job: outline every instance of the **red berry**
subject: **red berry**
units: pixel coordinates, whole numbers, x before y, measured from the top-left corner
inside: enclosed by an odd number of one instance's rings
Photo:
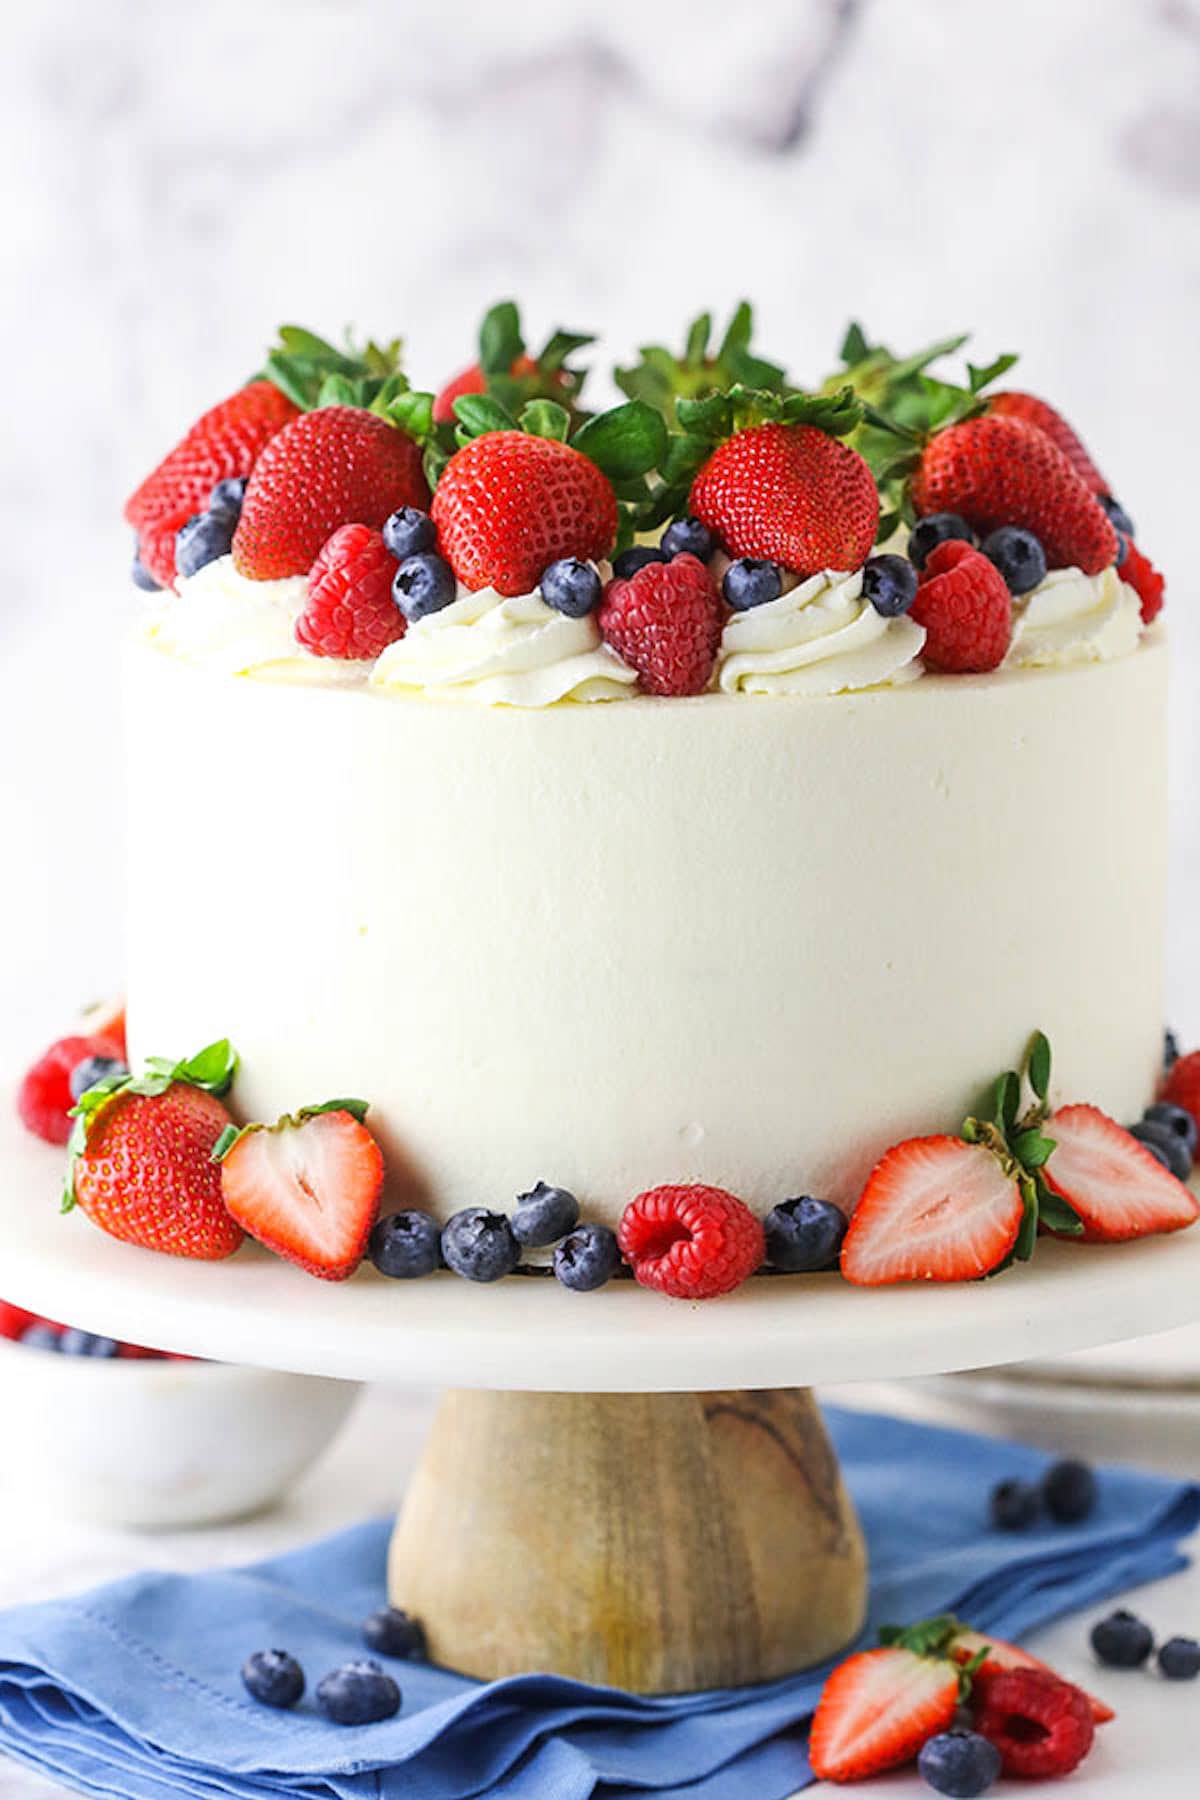
[[[1200,1216],[1200,1204],[1189,1188],[1158,1162],[1146,1147],[1095,1106],[1074,1103],[1051,1113],[1044,1130],[1055,1146],[1041,1172],[1048,1187],[1068,1203],[1083,1222],[1085,1239],[1096,1242],[1115,1242],[1187,1228]]]
[[[887,1151],[870,1175],[850,1222],[842,1248],[841,1267],[844,1277],[854,1285],[871,1286],[918,1280],[941,1281],[977,1280],[999,1266],[1015,1244],[1023,1217],[1023,1202],[1017,1183],[990,1149],[945,1135],[908,1140]]]
[[[1172,1066],[1166,1079],[1162,1094],[1163,1099],[1181,1107],[1190,1113],[1200,1129],[1200,1049],[1179,1057]]]
[[[1044,1669],[1016,1668],[996,1674],[984,1682],[975,1728],[1000,1751],[1004,1776],[1026,1779],[1064,1776],[1078,1766],[1093,1745],[1095,1727],[1089,1699],[1081,1690]]]
[[[857,570],[871,553],[879,517],[879,495],[870,469],[853,448],[813,426],[769,423],[739,431],[715,450],[697,474],[690,493],[689,510],[717,534],[730,556],[767,558],[806,577],[825,569]]]
[[[766,1254],[763,1225],[743,1202],[722,1189],[701,1185],[664,1186],[642,1193],[625,1208],[618,1231],[618,1245],[639,1283],[676,1298],[699,1300],[731,1291],[760,1267]]]
[[[294,628],[299,641],[315,655],[365,661],[377,657],[388,645],[404,635],[407,621],[393,599],[392,582],[398,564],[384,543],[380,533],[364,525],[352,524],[339,528],[322,548],[309,575],[307,603]]]
[[[709,686],[722,633],[723,606],[706,566],[690,553],[683,553],[666,563],[647,563],[630,578],[610,581],[596,616],[604,639],[639,676],[643,690],[661,696],[681,696],[701,693]]]
[[[221,1165],[221,1189],[231,1216],[264,1245],[318,1278],[337,1281],[347,1279],[361,1263],[377,1215],[384,1171],[381,1151],[365,1125],[348,1111],[336,1110],[282,1117],[273,1127],[253,1127],[238,1138]]]
[[[1003,576],[989,559],[961,539],[948,539],[937,545],[928,556],[910,616],[927,630],[922,657],[929,670],[944,673],[988,672],[1003,663],[1012,638],[1012,600]]]
[[[977,1663],[971,1677],[971,1691],[973,1699],[981,1699],[988,1685],[999,1674],[1016,1668],[1035,1669],[1061,1679],[1051,1667],[1020,1647],[998,1638],[992,1633],[983,1634],[969,1627],[959,1627],[948,1647],[950,1656],[961,1665],[975,1661],[981,1652],[985,1653],[983,1663]],[[1112,1707],[1094,1695],[1086,1694],[1094,1722],[1099,1725],[1117,1717]]]
[[[124,1059],[123,1030],[120,1037],[103,1033],[86,1036],[72,1035],[55,1042],[26,1074],[18,1090],[17,1103],[18,1113],[26,1127],[36,1135],[51,1143],[66,1145],[73,1127],[69,1114],[74,1104],[69,1084],[72,1071],[81,1061],[96,1056]]]
[[[1165,584],[1164,577],[1131,540],[1126,555],[1118,570],[1119,578],[1138,594],[1141,604],[1141,618],[1147,626],[1156,619],[1163,606]]]
[[[40,1322],[37,1315],[6,1302],[0,1301],[0,1337],[10,1340],[18,1340],[29,1325]]]
[[[921,1656],[906,1648],[892,1646],[856,1653],[838,1665],[827,1679],[812,1721],[808,1749],[812,1770],[819,1779],[840,1782],[855,1781],[915,1761],[924,1743],[952,1723],[958,1704],[959,1684],[957,1667],[943,1659]]]
[[[485,394],[487,390],[487,381],[480,364],[476,361],[448,381],[434,398],[432,416],[436,423],[454,422],[455,418],[454,403],[460,397]],[[536,377],[539,372],[538,364],[532,357],[523,353],[517,357],[511,365],[510,376],[517,379]]]
[[[997,392],[989,397],[987,412],[1022,420],[1042,431],[1059,449],[1091,492],[1098,495],[1110,493],[1109,486],[1091,458],[1082,440],[1060,413],[1048,403],[1028,393],[1013,390]]]

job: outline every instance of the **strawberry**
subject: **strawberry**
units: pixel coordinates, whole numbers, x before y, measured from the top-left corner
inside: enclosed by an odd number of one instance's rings
[[[1067,1105],[1051,1114],[1043,1129],[1056,1146],[1041,1172],[1048,1187],[1071,1207],[1082,1221],[1086,1241],[1118,1241],[1187,1228],[1200,1216],[1200,1203],[1187,1187],[1158,1162],[1150,1152],[1119,1125],[1093,1105]]]
[[[731,558],[754,557],[777,561],[805,578],[824,569],[855,570],[861,566],[873,547],[879,516],[879,496],[871,471],[858,453],[814,424],[768,422],[738,431],[715,449],[697,473],[690,490],[689,511],[716,533]]]
[[[1146,625],[1151,624],[1162,610],[1165,585],[1164,577],[1138,548],[1134,542],[1129,541],[1125,557],[1117,568],[1120,579],[1137,593],[1141,604],[1141,618]]]
[[[909,1649],[892,1646],[857,1653],[839,1665],[827,1679],[813,1719],[807,1752],[816,1778],[841,1782],[860,1779],[914,1761],[926,1740],[951,1725],[958,1707],[960,1686],[958,1666],[946,1660],[920,1655]]]
[[[486,394],[488,386],[487,378],[480,363],[476,361],[450,379],[438,392],[433,403],[432,416],[435,423],[453,422],[455,418],[454,402],[464,396]],[[513,380],[522,381],[536,378],[539,369],[536,361],[526,353],[521,353],[511,363],[509,373]]]
[[[1162,1094],[1163,1099],[1190,1112],[1200,1131],[1200,1051],[1193,1051],[1177,1057],[1171,1066],[1165,1082]]]
[[[71,1035],[53,1043],[26,1073],[18,1089],[17,1110],[27,1130],[49,1142],[65,1146],[70,1137],[73,1100],[70,1090],[70,1076],[79,1063],[94,1057],[125,1059],[123,1020],[121,1026],[87,1035]]]
[[[316,655],[349,659],[371,660],[378,656],[388,645],[403,636],[408,622],[393,598],[392,585],[398,564],[378,532],[358,523],[340,527],[323,546],[309,575],[307,603],[294,628],[298,641]]]
[[[647,563],[630,578],[610,581],[596,616],[604,639],[639,676],[640,686],[651,695],[680,696],[704,692],[710,682],[721,637],[724,608],[706,565],[686,551],[666,562]]]
[[[1003,576],[989,558],[961,539],[945,539],[928,554],[910,616],[927,630],[922,657],[929,670],[946,673],[985,672],[998,668],[1007,654],[1012,634],[1012,598]]]
[[[496,430],[472,439],[450,458],[439,480],[431,509],[443,552],[459,580],[472,591],[491,587],[503,595],[518,595],[535,590],[546,567],[568,556],[590,561],[607,555],[615,539],[618,521],[616,494],[608,478],[580,452],[565,443],[515,430]]]
[[[367,1108],[362,1102],[341,1100],[282,1117],[273,1126],[254,1125],[228,1133],[219,1147],[221,1193],[232,1217],[263,1245],[320,1279],[345,1280],[360,1265],[377,1215],[384,1171],[381,1151],[361,1119]]]
[[[259,458],[249,479],[232,548],[235,565],[248,579],[267,580],[307,573],[331,534],[344,524],[356,523],[379,529],[392,512],[406,505],[426,509],[430,500],[418,446],[406,433],[361,406],[331,405],[303,413],[279,432]]]
[[[556,330],[535,357],[527,352],[518,307],[509,299],[493,305],[480,323],[478,360],[447,382],[432,401],[432,419],[435,424],[455,422],[455,402],[463,397],[488,395],[501,401],[515,418],[529,402],[540,398],[557,402],[575,416],[575,406],[587,372],[568,365],[571,354],[594,341],[590,334]]]
[[[1056,1671],[1026,1651],[991,1634],[984,1634],[964,1626],[956,1631],[948,1646],[949,1654],[960,1665],[975,1664],[972,1674],[972,1693],[984,1698],[991,1678],[1002,1672],[1019,1668],[1036,1670],[1057,1677]],[[1111,1707],[1097,1697],[1087,1694],[1094,1723],[1110,1722],[1116,1715]],[[982,1662],[974,1662],[982,1654]]]
[[[989,395],[987,413],[1021,420],[1037,428],[1054,443],[1066,458],[1089,491],[1097,495],[1106,495],[1111,492],[1109,485],[1092,460],[1080,437],[1056,409],[1036,396],[1016,390],[1004,390]]]
[[[911,480],[911,494],[918,516],[947,511],[961,515],[981,537],[1001,525],[1020,525],[1040,540],[1050,567],[1076,566],[1093,575],[1115,562],[1118,552],[1117,534],[1109,518],[1060,449],[1042,431],[1021,419],[989,414],[965,420],[941,430],[927,442]]]
[[[264,445],[300,411],[270,380],[255,380],[204,414],[130,497],[123,512],[138,534],[140,559],[160,586],[169,586],[175,578],[175,535],[186,520],[206,508],[213,487],[224,478],[249,476]]]
[[[948,1281],[975,1279],[996,1269],[1014,1248],[1023,1218],[1023,1200],[1017,1181],[990,1149],[947,1135],[912,1139],[888,1150],[871,1174],[847,1230],[841,1257],[842,1274],[853,1284],[871,1286],[913,1280]]]
[[[42,1322],[37,1315],[6,1302],[0,1301],[0,1338],[11,1340],[19,1340],[26,1328],[32,1324]]]

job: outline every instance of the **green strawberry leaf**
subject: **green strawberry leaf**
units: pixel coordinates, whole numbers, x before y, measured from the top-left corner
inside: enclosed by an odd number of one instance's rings
[[[1055,1141],[1044,1136],[1037,1127],[1032,1127],[1013,1137],[1011,1144],[1012,1153],[1025,1168],[1032,1171],[1041,1168],[1048,1160],[1055,1146]]]
[[[577,350],[596,342],[594,334],[565,331],[560,329],[555,331],[547,341],[537,359],[539,367],[544,373],[551,374],[563,369],[568,358]],[[581,386],[583,377],[580,373],[576,378]]]
[[[456,439],[460,448],[478,437],[491,433],[517,429],[517,420],[496,398],[486,395],[464,395],[454,401],[454,410],[458,425]]]
[[[861,325],[856,321],[851,321],[844,335],[839,351],[839,355],[843,364],[848,368],[864,361],[870,355],[870,346]]]
[[[750,301],[742,300],[735,307],[717,353],[717,363],[724,362],[730,355],[748,351],[753,335],[753,309]]]
[[[691,369],[702,368],[706,360],[712,329],[712,315],[706,311],[693,320],[687,331],[683,360],[686,366]]]
[[[919,1656],[947,1658],[951,1644],[963,1628],[954,1614],[944,1613],[906,1626],[884,1625],[879,1628],[879,1641],[882,1646],[906,1649]]]
[[[1020,1081],[1016,1071],[1006,1071],[998,1076],[993,1086],[988,1113],[1000,1130],[1007,1135],[1017,1119],[1020,1102]]]
[[[544,399],[535,399],[527,404],[518,415],[518,423],[521,430],[532,435],[562,442],[566,441],[570,430],[571,418],[568,410],[555,402]]]
[[[1031,1087],[1040,1101],[1046,1101],[1050,1085],[1052,1061],[1050,1044],[1044,1033],[1039,1030],[1033,1035],[1027,1055],[1027,1067]]]
[[[382,394],[374,409],[379,411],[392,423],[419,442],[424,442],[434,430],[433,412],[434,396],[426,391],[399,391],[380,405]]]
[[[511,301],[503,301],[493,306],[484,316],[479,332],[480,367],[486,377],[497,374],[509,374],[513,364],[523,353],[525,348],[517,306]]]
[[[309,359],[337,359],[340,354],[334,346],[316,334],[302,327],[286,325],[279,328],[279,338],[286,352]]]
[[[1084,1232],[1084,1224],[1080,1217],[1066,1201],[1047,1186],[1044,1180],[1039,1180],[1039,1207],[1040,1219],[1047,1229],[1059,1234],[1077,1236]]]
[[[971,395],[975,396],[1015,365],[1019,359],[1015,353],[1006,353],[1000,355],[989,364],[978,366],[968,362],[968,385]]]
[[[666,455],[668,435],[662,415],[643,401],[631,400],[585,422],[571,438],[572,446],[586,456],[612,481],[624,481],[647,473],[659,466]]]
[[[676,420],[684,433],[696,439],[704,439],[708,447],[730,435],[733,429],[734,407],[728,394],[719,391],[697,399],[680,398],[675,405]]]
[[[316,403],[317,408],[332,406],[357,406],[362,404],[365,398],[363,383],[355,381],[343,374],[334,372],[325,377],[319,390]]]

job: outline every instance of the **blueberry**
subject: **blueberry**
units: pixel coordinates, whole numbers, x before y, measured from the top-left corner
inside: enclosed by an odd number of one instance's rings
[[[1136,537],[1136,529],[1128,513],[1116,498],[1109,494],[1097,495],[1098,502],[1107,514],[1115,529],[1127,538]]]
[[[224,513],[236,520],[241,512],[247,481],[246,477],[229,477],[218,482],[213,488],[209,497],[209,511],[216,513]]]
[[[541,1247],[557,1242],[574,1229],[579,1219],[579,1205],[574,1195],[566,1190],[539,1181],[533,1189],[518,1196],[512,1215],[511,1224],[513,1234],[519,1244],[529,1247]]]
[[[918,1771],[931,1789],[955,1800],[973,1800],[991,1787],[1000,1773],[1001,1755],[996,1746],[980,1734],[966,1729],[956,1728],[941,1733],[927,1740],[919,1754]]]
[[[991,1523],[995,1529],[1010,1531],[1022,1531],[1030,1529],[1038,1520],[1041,1512],[1041,1496],[1038,1486],[1015,1478],[999,1482],[991,1491],[989,1506]]]
[[[1047,565],[1044,549],[1035,535],[1022,527],[1002,526],[990,533],[979,547],[1002,575],[1011,593],[1021,596],[1034,588],[1045,578]]]
[[[1162,1126],[1180,1139],[1187,1149],[1190,1157],[1194,1160],[1197,1148],[1198,1134],[1196,1121],[1186,1108],[1163,1101],[1154,1103],[1145,1109],[1144,1121]]]
[[[627,579],[649,564],[664,562],[668,559],[661,548],[645,546],[633,546],[618,554],[613,560],[612,567],[614,576],[620,579]]]
[[[887,619],[908,612],[917,594],[918,582],[916,569],[907,557],[886,553],[868,559],[862,570],[862,591],[877,613]]]
[[[766,1259],[773,1267],[791,1272],[808,1272],[828,1268],[837,1257],[847,1226],[846,1216],[832,1203],[806,1196],[786,1200],[775,1207],[765,1219]]]
[[[546,604],[567,617],[582,618],[593,611],[601,599],[603,585],[594,564],[575,558],[565,558],[551,564],[544,572],[541,581],[541,595]]]
[[[135,538],[135,549],[130,568],[131,577],[135,585],[140,589],[147,592],[160,592],[160,586],[141,560],[140,549]]]
[[[380,1274],[395,1279],[415,1279],[429,1274],[441,1267],[441,1230],[436,1220],[428,1213],[415,1209],[396,1212],[380,1219],[372,1229],[368,1244],[368,1257]]]
[[[1170,1680],[1194,1680],[1200,1673],[1200,1644],[1192,1638],[1177,1636],[1166,1641],[1158,1650],[1157,1661],[1161,1673]]]
[[[50,1324],[40,1321],[35,1321],[27,1326],[21,1334],[19,1341],[27,1348],[55,1353],[62,1351],[61,1334]]]
[[[1043,1478],[1042,1495],[1047,1511],[1056,1521],[1067,1524],[1078,1523],[1090,1515],[1094,1508],[1097,1496],[1097,1482],[1090,1465],[1076,1459],[1064,1459],[1052,1465]]]
[[[722,591],[729,606],[737,611],[748,610],[776,599],[782,592],[782,577],[778,565],[768,560],[746,557],[731,563],[725,573],[722,582]]]
[[[445,1264],[457,1274],[471,1281],[491,1282],[510,1274],[519,1264],[520,1248],[507,1217],[478,1206],[461,1210],[451,1218],[442,1231],[441,1246]]]
[[[414,555],[435,551],[437,546],[436,529],[429,515],[416,507],[406,506],[392,513],[383,525],[382,534],[386,547],[400,562]]]
[[[401,1609],[388,1606],[370,1613],[363,1622],[362,1635],[368,1647],[380,1654],[399,1659],[424,1658],[426,1654],[426,1641],[423,1625]]]
[[[1154,1647],[1153,1633],[1144,1622],[1126,1609],[1118,1609],[1095,1625],[1090,1634],[1090,1643],[1099,1661],[1108,1666],[1120,1668],[1136,1668],[1146,1663]]]
[[[274,1649],[254,1653],[247,1658],[241,1670],[243,1683],[253,1698],[270,1707],[281,1709],[289,1708],[297,1704],[305,1691],[305,1677],[299,1663],[285,1651]]]
[[[1183,1140],[1167,1125],[1153,1121],[1144,1120],[1129,1127],[1130,1135],[1136,1139],[1182,1182],[1187,1180],[1192,1170],[1192,1157]]]
[[[703,562],[707,562],[716,548],[714,533],[698,518],[690,515],[676,520],[668,526],[661,540],[661,549],[668,559],[680,554],[688,553],[693,555]]]
[[[1116,531],[1117,549],[1113,566],[1119,570],[1124,564],[1129,554],[1130,540],[1123,532]]]
[[[118,1344],[114,1339],[83,1331],[77,1328],[68,1328],[61,1336],[60,1348],[61,1354],[106,1359],[115,1358],[118,1354]]]
[[[1166,1072],[1170,1071],[1179,1059],[1181,1053],[1178,1039],[1174,1031],[1169,1028],[1164,1028],[1163,1045],[1163,1065]]]
[[[175,562],[177,574],[185,578],[195,575],[201,568],[229,553],[237,521],[225,512],[203,512],[190,517],[177,533],[175,548]]]
[[[917,522],[911,533],[907,548],[907,555],[919,571],[923,570],[928,554],[940,543],[949,539],[961,539],[974,545],[975,535],[962,516],[948,512],[930,514]]]
[[[92,1056],[82,1060],[72,1069],[69,1080],[69,1087],[72,1098],[77,1101],[82,1093],[99,1082],[111,1077],[124,1076],[129,1073],[128,1064],[118,1058]]]
[[[618,1271],[622,1261],[615,1234],[605,1225],[594,1223],[585,1223],[576,1228],[556,1248],[553,1264],[554,1273],[560,1283],[569,1289],[581,1292],[592,1291],[605,1285]]]
[[[392,591],[396,604],[410,623],[442,610],[454,601],[457,591],[455,578],[449,565],[438,555],[431,553],[417,553],[401,561],[393,578]]]
[[[394,1680],[373,1659],[356,1659],[324,1676],[316,1687],[316,1703],[332,1722],[349,1726],[373,1723],[392,1717],[401,1707],[401,1692]]]

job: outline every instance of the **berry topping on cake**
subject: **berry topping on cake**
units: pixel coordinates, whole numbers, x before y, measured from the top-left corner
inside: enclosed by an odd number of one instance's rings
[[[587,1292],[600,1288],[616,1275],[623,1263],[616,1235],[609,1227],[599,1223],[583,1223],[571,1232],[556,1248],[553,1261],[553,1274],[562,1285],[574,1291]]]
[[[1141,616],[1144,624],[1149,625],[1157,618],[1163,607],[1165,584],[1164,577],[1130,539],[1125,554],[1119,565],[1120,578],[1137,593],[1141,604]]]
[[[813,1772],[820,1781],[852,1782],[915,1761],[926,1742],[952,1725],[959,1704],[960,1670],[945,1658],[925,1656],[896,1644],[857,1653],[840,1664],[826,1680],[813,1720],[808,1747]]]
[[[942,673],[983,673],[1001,666],[1013,636],[1011,596],[1004,577],[989,558],[961,540],[953,539],[938,544],[928,555],[910,616],[925,628],[927,637],[921,654],[928,670]]]
[[[1149,1149],[1093,1105],[1077,1104],[1059,1108],[1047,1120],[1045,1130],[1055,1147],[1042,1172],[1047,1186],[1071,1207],[1083,1224],[1085,1237],[1091,1241],[1115,1241],[1182,1229],[1193,1224],[1200,1213],[1200,1201],[1152,1155]]]
[[[432,402],[432,416],[434,423],[453,423],[457,416],[456,402],[466,397],[491,394],[514,415],[531,402],[541,398],[562,405],[574,416],[576,402],[587,372],[569,365],[572,354],[594,341],[591,334],[556,330],[537,355],[530,355],[525,346],[518,309],[512,301],[500,301],[484,315],[479,334],[479,358],[444,385]]]
[[[465,1279],[483,1283],[490,1283],[511,1274],[520,1261],[520,1248],[507,1216],[475,1205],[453,1215],[442,1231],[441,1244],[442,1256],[446,1266]]]
[[[87,1090],[100,1083],[129,1075],[129,1067],[123,1057],[111,1054],[90,1054],[77,1064],[71,1071],[69,1086],[72,1101],[78,1101]]]
[[[661,547],[645,545],[634,545],[622,551],[612,559],[612,570],[614,577],[624,580],[631,577],[644,567],[654,564],[660,564],[670,560]]]
[[[1081,438],[1057,410],[1044,400],[1022,391],[1005,390],[990,394],[987,407],[989,413],[1020,420],[1036,428],[1053,442],[1088,489],[1104,502],[1108,497],[1108,485],[1093,461]],[[1117,529],[1127,529],[1114,518]]]
[[[1181,1056],[1173,1035],[1168,1032],[1164,1058],[1167,1075],[1161,1099],[1187,1112],[1200,1132],[1200,1051],[1193,1051]]]
[[[854,1284],[870,1286],[902,1281],[951,1281],[975,1279],[996,1269],[1014,1251],[1025,1210],[1019,1182],[989,1148],[946,1135],[912,1139],[888,1151],[870,1176],[848,1228],[841,1256],[842,1274]]]
[[[579,1220],[579,1202],[568,1190],[539,1181],[533,1189],[517,1197],[511,1220],[513,1234],[519,1244],[528,1247],[545,1247],[558,1241],[574,1230]]]
[[[1186,1182],[1191,1174],[1193,1158],[1185,1143],[1176,1132],[1162,1122],[1144,1118],[1128,1127],[1129,1135],[1140,1143],[1167,1169],[1181,1181]]]
[[[970,526],[956,512],[930,513],[916,521],[910,534],[907,547],[908,557],[918,571],[923,571],[929,554],[941,543],[956,540],[975,545],[975,535]]]
[[[444,609],[456,599],[457,589],[454,574],[448,563],[439,554],[425,552],[407,556],[395,569],[391,589],[394,605],[410,624]]]
[[[598,607],[604,587],[595,564],[572,557],[553,562],[544,572],[541,584],[542,597],[548,606],[568,617],[577,618],[586,616]]]
[[[50,1046],[26,1073],[18,1089],[16,1110],[28,1130],[49,1143],[65,1145],[71,1136],[71,1112],[79,1095],[72,1090],[72,1078],[77,1068],[97,1057],[123,1065],[124,1047],[123,1035],[100,1033],[93,1036],[73,1035],[62,1038]]]
[[[836,1263],[847,1228],[847,1216],[831,1202],[807,1196],[784,1200],[770,1212],[765,1221],[765,1258],[774,1268],[795,1273],[822,1270]]]
[[[380,1274],[393,1279],[417,1279],[432,1273],[442,1265],[441,1248],[441,1228],[431,1214],[420,1210],[409,1209],[383,1216],[372,1229],[368,1243],[368,1257]]]
[[[395,603],[392,586],[398,565],[380,533],[363,524],[341,526],[323,546],[309,574],[306,604],[295,625],[295,636],[314,655],[355,660],[373,659],[405,633],[406,619]]]
[[[897,617],[909,611],[916,597],[918,585],[917,571],[912,560],[898,555],[886,553],[869,558],[864,566],[862,575],[863,593],[880,616],[887,618]]]
[[[1093,1745],[1095,1725],[1087,1696],[1078,1688],[1045,1669],[1015,1668],[1003,1671],[982,1685],[980,1705],[975,1720],[977,1730],[999,1750],[1003,1774],[1009,1778],[1039,1779],[1066,1775],[1079,1765]]]
[[[662,554],[668,559],[683,553],[690,554],[706,562],[713,554],[716,548],[715,536],[704,523],[694,516],[688,515],[672,522],[664,532],[661,541]]]
[[[1012,594],[1022,595],[1032,590],[1045,578],[1047,564],[1042,546],[1032,533],[1018,526],[1001,526],[987,535],[979,549],[998,569]]]
[[[722,1189],[701,1185],[669,1186],[655,1188],[638,1196],[624,1209],[617,1234],[620,1251],[640,1284],[680,1299],[705,1299],[734,1290],[763,1264],[765,1248],[763,1225],[743,1202]]]
[[[1195,1119],[1189,1109],[1167,1100],[1162,1100],[1153,1103],[1145,1109],[1144,1122],[1164,1129],[1182,1143],[1190,1160],[1195,1158],[1200,1137]]]
[[[777,562],[805,577],[827,569],[854,570],[862,566],[874,545],[879,516],[879,497],[871,471],[856,451],[816,424],[768,422],[739,431],[719,445],[695,476],[689,502],[692,513],[711,529],[731,556],[761,558]]]
[[[722,596],[733,611],[745,611],[779,598],[783,590],[781,570],[776,563],[762,558],[744,557],[730,563],[722,579]]]
[[[689,322],[681,352],[660,344],[642,345],[638,363],[627,368],[617,368],[613,375],[622,393],[653,406],[670,423],[682,422],[677,413],[678,403],[705,399],[715,391],[729,390],[739,385],[751,390],[777,392],[785,388],[785,368],[759,355],[752,347],[754,320],[752,305],[743,299],[735,308],[723,333],[714,341],[712,315],[706,311]]]
[[[395,559],[401,562],[410,556],[437,551],[437,532],[429,513],[413,506],[403,506],[389,516],[382,528],[383,541]]]
[[[706,565],[685,552],[667,563],[649,562],[628,579],[614,579],[607,587],[597,617],[604,640],[636,672],[643,691],[660,696],[694,695],[705,691],[711,680],[722,632],[723,607]]]
[[[340,1099],[279,1118],[275,1124],[231,1128],[214,1148],[223,1199],[231,1217],[266,1247],[318,1278],[339,1282],[353,1273],[364,1257],[377,1214],[383,1179],[383,1159],[378,1146],[362,1121],[367,1109],[362,1101]]]

